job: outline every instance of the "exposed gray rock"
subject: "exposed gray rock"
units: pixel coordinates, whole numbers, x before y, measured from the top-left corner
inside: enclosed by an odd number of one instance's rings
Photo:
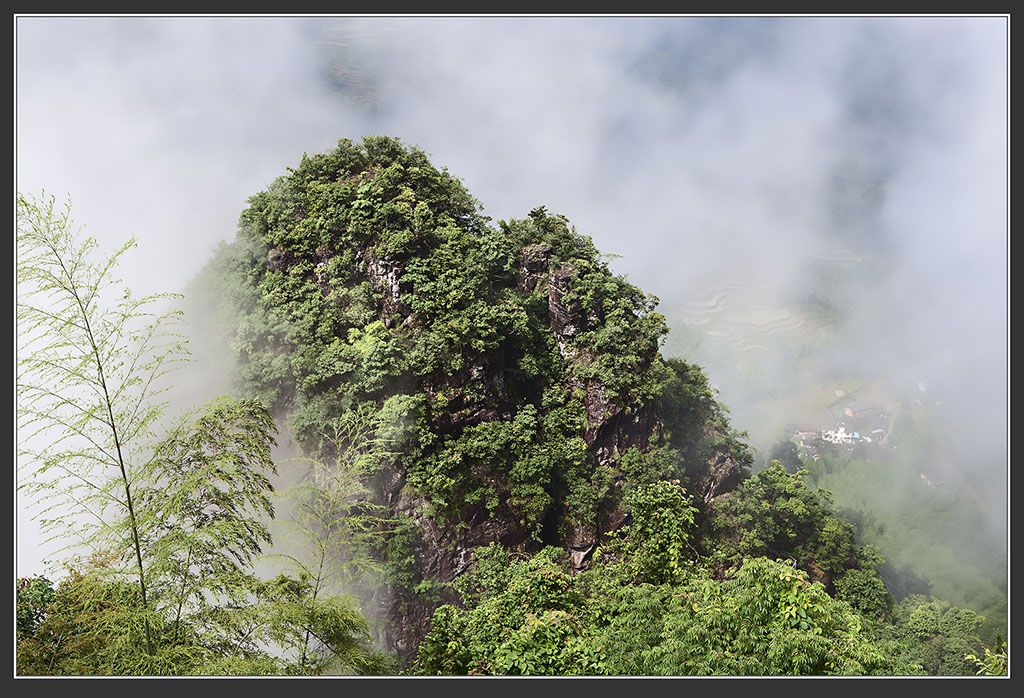
[[[286,265],[289,256],[280,245],[269,250],[267,256],[268,264],[271,270],[276,271],[284,269]]]
[[[543,275],[549,271],[550,259],[554,250],[550,246],[543,243],[528,246],[522,250],[520,265],[520,278],[518,286],[521,290],[534,291],[538,286]]]
[[[536,548],[529,538],[527,530],[505,501],[492,513],[482,508],[473,513],[464,526],[451,525],[424,515],[429,503],[409,488],[404,488],[398,496],[394,511],[409,518],[418,531],[419,539],[414,551],[413,574],[415,578],[442,583],[450,582],[468,570],[474,562],[474,549],[497,542],[512,550],[523,550]],[[440,591],[435,596],[419,594],[409,589],[396,589],[385,611],[394,628],[401,628],[401,634],[390,637],[390,644],[403,659],[409,660],[413,658],[416,647],[429,631],[433,610],[442,603],[451,603],[456,601],[453,593],[446,586],[439,586]]]
[[[736,488],[742,480],[742,469],[740,464],[726,453],[718,452],[707,461],[707,467],[699,479],[697,485],[705,504],[710,504],[715,498]]]
[[[567,346],[567,341],[582,331],[586,329],[586,319],[582,304],[578,298],[572,295],[571,280],[578,274],[573,264],[565,264],[562,268],[551,273],[548,288],[549,305],[548,314],[550,327],[555,336],[563,356],[571,359],[571,352]]]
[[[401,300],[402,291],[400,279],[404,270],[402,263],[398,260],[387,258],[378,258],[367,250],[361,250],[357,255],[357,259],[366,265],[366,275],[373,289],[382,295],[382,315],[381,319],[385,326],[390,328],[393,323],[393,316],[398,315],[407,318],[411,311]]]

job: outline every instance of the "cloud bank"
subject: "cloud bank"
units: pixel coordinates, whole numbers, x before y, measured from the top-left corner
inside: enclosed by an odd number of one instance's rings
[[[604,252],[621,256],[611,266],[660,300],[672,328],[665,352],[682,353],[704,365],[739,427],[757,444],[770,444],[781,424],[806,418],[787,413],[787,397],[822,381],[851,374],[904,386],[927,380],[948,407],[959,468],[976,468],[982,489],[997,502],[1006,497],[1008,172],[1007,113],[1008,19],[997,17],[223,17],[22,17],[17,18],[17,186],[20,191],[72,196],[75,217],[109,248],[135,234],[140,242],[122,276],[138,292],[177,291],[202,267],[218,242],[231,240],[244,202],[306,153],[327,151],[340,138],[382,133],[419,146],[463,181],[493,219],[521,217],[538,204],[565,215]]]

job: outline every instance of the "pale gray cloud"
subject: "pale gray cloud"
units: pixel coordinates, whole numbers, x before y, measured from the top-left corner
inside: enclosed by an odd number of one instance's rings
[[[605,252],[623,255],[612,266],[660,299],[674,331],[666,348],[685,345],[685,322],[713,318],[721,335],[707,337],[695,351],[733,411],[735,425],[763,443],[789,415],[770,414],[773,396],[836,374],[862,374],[944,386],[970,453],[992,445],[980,461],[1005,459],[1007,315],[1007,19],[997,17],[697,18],[392,17],[174,18],[21,17],[17,21],[18,189],[73,195],[76,217],[109,246],[135,233],[141,242],[123,275],[139,291],[176,291],[201,268],[217,241],[231,240],[245,200],[308,153],[329,149],[338,138],[383,133],[421,147],[462,180],[494,219],[523,216],[537,204],[566,215]],[[841,341],[802,362],[806,374],[793,375],[800,341],[810,330],[796,302],[826,265],[837,277],[830,288],[844,311]]]

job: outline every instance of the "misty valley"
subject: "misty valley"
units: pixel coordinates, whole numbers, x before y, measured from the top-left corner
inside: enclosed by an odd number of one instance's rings
[[[1008,624],[1005,512],[994,498],[1007,464],[979,432],[964,440],[962,414],[977,408],[928,366],[886,375],[877,356],[845,364],[825,361],[856,336],[882,336],[900,320],[883,306],[864,314],[850,304],[852,286],[886,266],[886,249],[837,243],[816,251],[799,283],[781,297],[726,277],[698,279],[686,301],[669,306],[613,269],[613,259],[567,216],[541,205],[495,222],[461,180],[397,137],[369,136],[302,158],[244,204],[234,239],[219,245],[181,294],[137,295],[117,281],[135,242],[108,250],[83,233],[69,206],[46,194],[18,196],[19,480],[23,493],[46,505],[40,518],[49,536],[67,545],[42,569],[17,577],[17,675],[453,676],[458,675],[652,676],[1006,676]],[[780,356],[792,358],[782,376],[774,372]]]

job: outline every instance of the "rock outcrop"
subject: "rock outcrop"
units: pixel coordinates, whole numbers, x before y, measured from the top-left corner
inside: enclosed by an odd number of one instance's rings
[[[591,556],[600,541],[628,521],[628,514],[621,506],[621,476],[599,506],[596,518],[587,524],[556,522],[550,527],[553,537],[538,541],[509,503],[510,491],[499,474],[480,471],[477,476],[491,480],[498,492],[499,504],[493,511],[481,506],[467,512],[462,520],[452,524],[425,514],[430,504],[411,488],[403,488],[404,479],[395,471],[381,478],[385,498],[397,513],[410,519],[420,535],[414,553],[416,578],[447,584],[472,566],[474,549],[497,542],[510,549],[533,553],[545,544],[556,544],[568,550],[574,572],[589,568]],[[566,387],[582,389],[587,426],[581,435],[596,465],[613,468],[621,454],[634,445],[643,451],[664,432],[658,402],[624,405],[609,398],[607,389],[595,380],[580,381],[570,376]],[[486,421],[509,417],[514,408],[507,395],[501,353],[496,352],[467,358],[464,368],[452,375],[426,377],[421,388],[432,397],[445,390],[459,396],[448,403],[447,410],[434,416],[439,433],[452,433]],[[518,288],[526,292],[546,293],[548,300],[548,326],[566,362],[582,358],[570,348],[570,340],[587,327],[588,320],[579,299],[565,300],[571,293],[577,269],[567,264],[554,269],[552,247],[537,243],[521,250]],[[402,635],[392,635],[392,644],[401,656],[410,659],[420,639],[428,632],[432,610],[447,597],[424,597],[401,589],[392,599],[388,615],[392,626],[404,628]],[[470,385],[487,398],[468,403],[462,396]]]
[[[697,480],[697,490],[705,504],[711,504],[715,498],[736,488],[741,482],[743,475],[742,466],[727,453],[717,452],[706,462],[706,468]]]
[[[497,542],[510,549],[533,553],[543,544],[555,544],[568,551],[573,574],[587,569],[598,543],[630,521],[628,513],[621,505],[622,476],[616,477],[609,492],[599,504],[596,518],[584,523],[565,521],[552,522],[550,537],[538,542],[509,503],[510,491],[500,474],[481,470],[476,475],[495,484],[500,503],[493,511],[481,506],[466,512],[462,520],[452,523],[427,515],[430,503],[405,484],[402,473],[392,470],[381,478],[384,500],[415,526],[419,536],[414,551],[414,574],[417,579],[434,581],[440,589],[473,566],[475,548]],[[586,415],[586,428],[580,433],[596,466],[615,470],[620,457],[633,446],[643,452],[662,439],[665,429],[660,401],[626,402],[610,398],[608,389],[595,379],[580,380],[569,373],[565,387],[581,392]],[[420,385],[425,394],[435,396],[444,391],[457,396],[447,404],[447,410],[434,415],[439,433],[455,433],[480,422],[509,418],[516,409],[508,394],[501,351],[467,357],[462,369],[451,375],[427,376]],[[548,296],[547,323],[566,365],[594,360],[574,346],[573,339],[598,320],[587,315],[573,288],[578,272],[573,264],[556,265],[551,246],[537,243],[521,250],[517,289]],[[448,591],[426,596],[401,588],[392,595],[387,613],[392,628],[391,645],[404,659],[412,659],[419,642],[429,630],[432,611],[438,604],[455,601]],[[707,462],[693,487],[705,504],[738,486],[743,474],[742,465],[724,452],[717,452]],[[367,267],[375,274],[373,283],[385,291],[385,308],[397,308],[398,288],[394,268],[379,262]],[[469,392],[485,396],[473,402],[463,398]]]
[[[362,250],[357,253],[357,260],[365,265],[367,278],[371,286],[382,297],[381,319],[384,325],[389,328],[393,325],[396,315],[407,319],[410,315],[410,309],[403,303],[401,298],[403,290],[400,280],[403,272],[403,265],[401,261],[391,258],[378,258],[370,250]]]
[[[651,298],[611,271],[589,239],[576,234],[564,217],[548,214],[543,207],[493,229],[461,182],[431,165],[424,153],[383,137],[369,137],[360,145],[344,139],[333,152],[309,157],[251,200],[240,218],[239,238],[260,253],[240,255],[224,268],[244,290],[245,303],[226,314],[238,322],[240,390],[260,394],[292,427],[297,445],[316,457],[332,424],[350,414],[380,414],[393,397],[407,398],[411,436],[371,479],[376,499],[403,521],[402,536],[413,539],[400,558],[410,566],[401,583],[376,599],[390,623],[386,643],[409,660],[428,628],[433,608],[451,598],[446,586],[472,566],[476,548],[496,542],[525,554],[553,544],[567,550],[574,573],[587,569],[596,546],[630,520],[621,502],[628,478],[619,465],[634,448],[642,460],[682,432],[665,414],[700,414],[684,404],[690,393],[677,396],[670,411],[665,396],[673,372],[658,351],[666,327]],[[687,485],[707,502],[735,486],[741,475],[740,463],[716,455]],[[685,430],[699,438],[702,419],[694,416]],[[665,458],[649,466],[664,472]]]

